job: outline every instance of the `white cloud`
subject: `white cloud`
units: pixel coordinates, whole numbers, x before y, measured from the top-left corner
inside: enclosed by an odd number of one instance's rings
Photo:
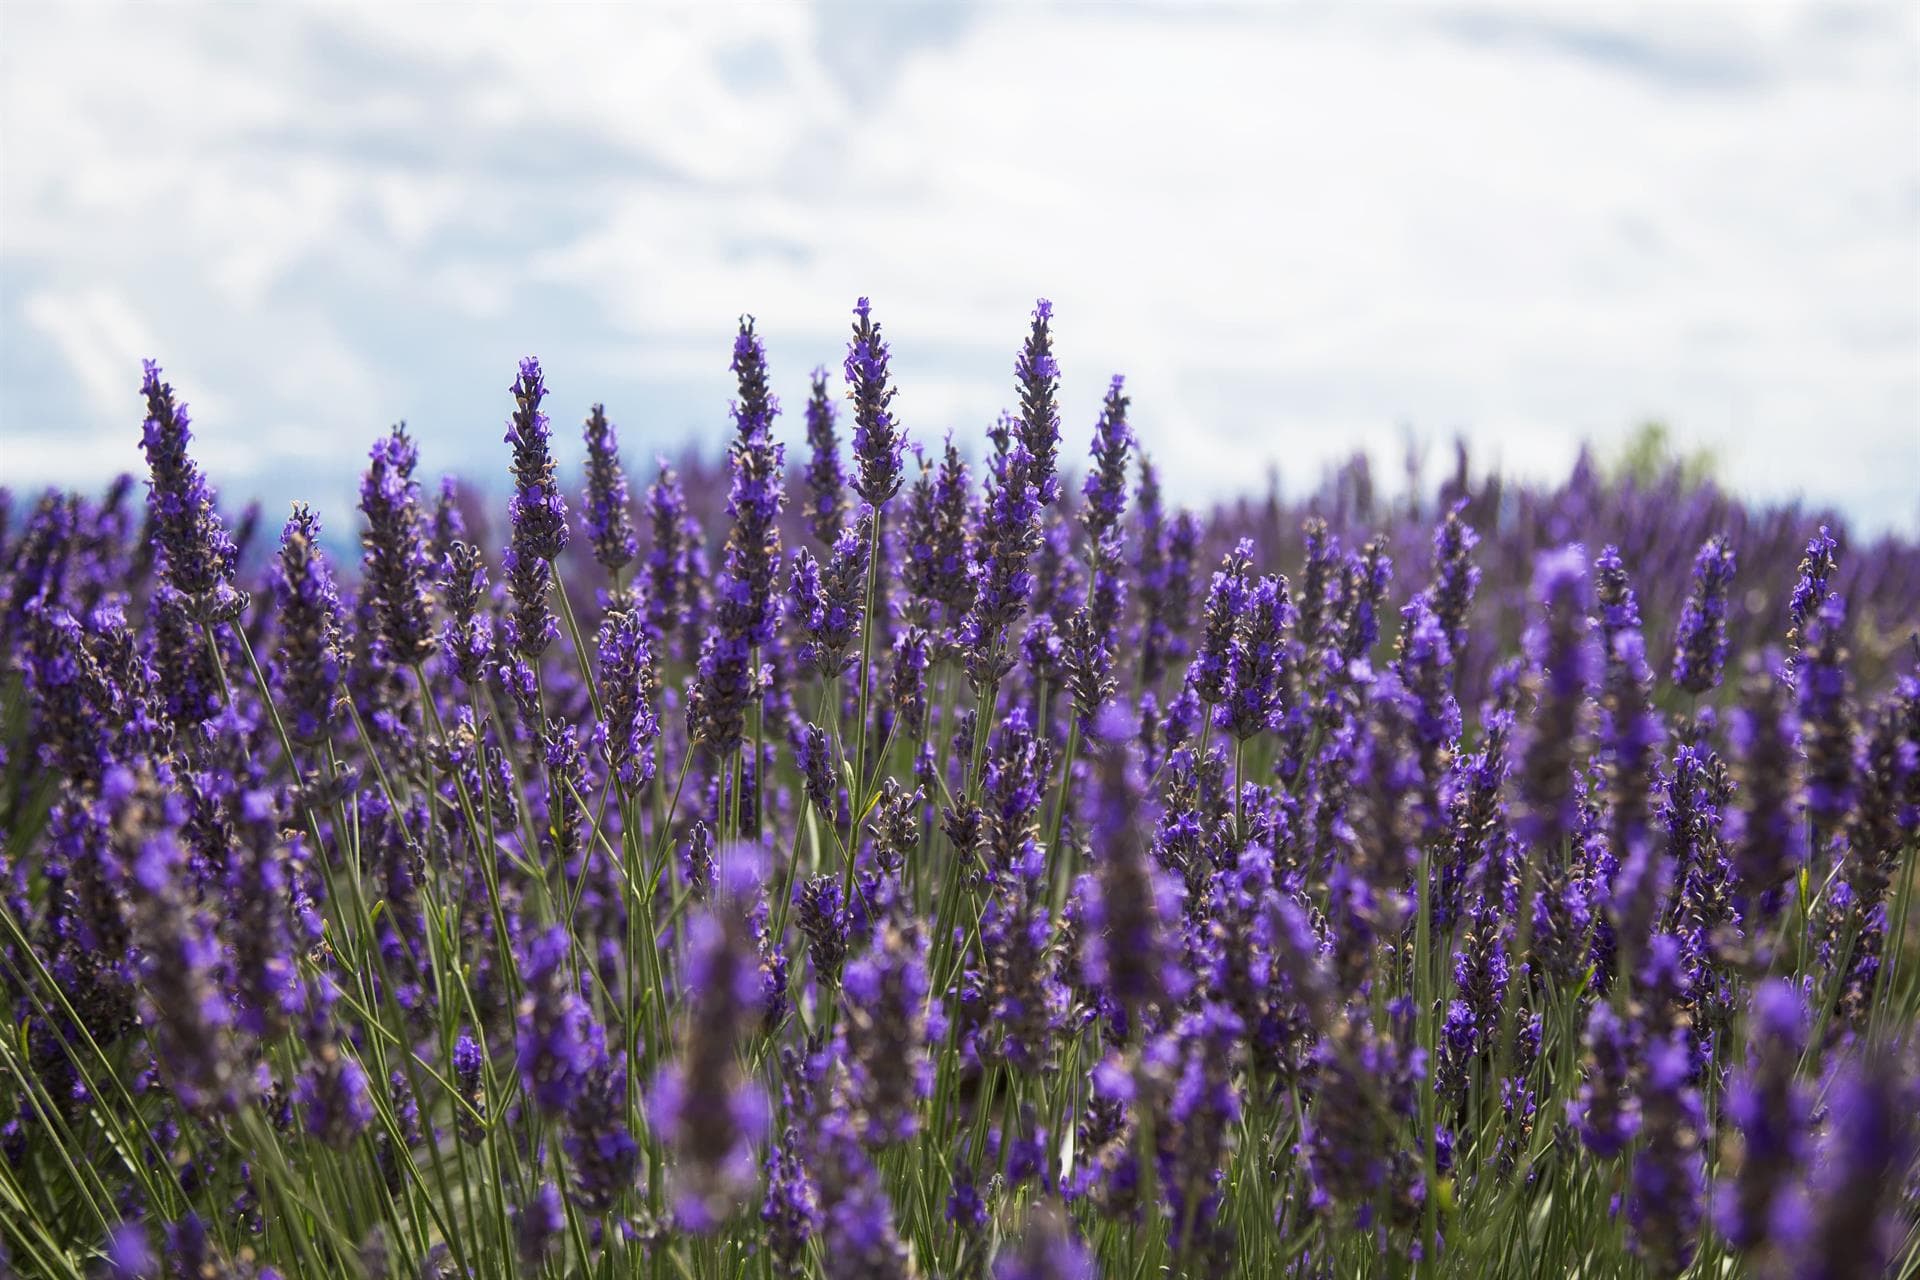
[[[1720,450],[1736,484],[1843,503],[1874,526],[1916,518],[1905,480],[1920,472],[1920,79],[1910,10],[1789,6],[1318,8],[1256,10],[632,7],[628,9],[21,10],[9,15],[0,89],[0,315],[44,344],[6,344],[0,434],[11,464],[49,431],[108,430],[131,465],[132,341],[218,387],[218,418],[184,380],[203,438],[264,470],[291,455],[335,486],[388,419],[408,416],[433,462],[490,469],[514,355],[539,349],[568,408],[606,397],[641,455],[723,421],[727,335],[736,311],[756,312],[790,403],[810,365],[835,362],[853,295],[872,293],[894,342],[905,417],[920,436],[977,432],[1010,397],[1010,360],[1035,293],[1056,299],[1070,430],[1084,436],[1109,372],[1127,370],[1142,432],[1176,488],[1196,498],[1242,486],[1275,461],[1294,485],[1358,444],[1397,454],[1404,424],[1436,441],[1464,429],[1487,454],[1536,473],[1566,465],[1582,437],[1609,438],[1654,413]]]

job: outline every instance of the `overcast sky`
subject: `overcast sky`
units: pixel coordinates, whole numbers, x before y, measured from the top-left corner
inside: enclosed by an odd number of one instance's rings
[[[1224,10],[851,4],[525,9],[48,6],[12,0],[0,7],[0,483],[90,483],[137,463],[139,358],[156,355],[193,408],[201,455],[227,498],[317,499],[343,520],[366,443],[397,418],[410,422],[430,470],[503,474],[507,390],[520,354],[542,355],[562,428],[604,399],[634,458],[725,433],[730,333],[739,312],[756,313],[793,423],[813,364],[838,364],[854,297],[870,294],[894,344],[901,416],[918,439],[979,435],[1012,396],[1011,362],[1035,296],[1054,299],[1071,451],[1081,452],[1108,375],[1127,373],[1140,435],[1187,499],[1260,486],[1269,464],[1295,489],[1356,445],[1394,466],[1407,431],[1441,451],[1456,431],[1507,468],[1543,475],[1653,415],[1722,455],[1726,477],[1745,491],[1839,503],[1869,528],[1920,528],[1920,44],[1912,6],[1297,6]]]

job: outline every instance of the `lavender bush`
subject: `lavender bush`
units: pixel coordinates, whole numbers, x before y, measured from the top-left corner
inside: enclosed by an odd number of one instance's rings
[[[0,521],[5,774],[0,796],[0,1275],[144,1277],[974,1277],[1639,1275],[1872,1276],[1916,1267],[1917,952],[1909,929],[1920,806],[1920,552],[1908,542],[1853,543],[1837,519],[1741,503],[1672,473],[1605,477],[1589,457],[1555,489],[1454,475],[1387,500],[1358,460],[1300,501],[1171,510],[1114,377],[1076,483],[1044,300],[1014,360],[1016,403],[977,453],[908,437],[880,321],[862,298],[841,371],[808,379],[803,459],[779,442],[775,367],[748,319],[731,352],[738,387],[724,469],[698,457],[631,480],[608,409],[582,399],[581,490],[565,483],[543,367],[524,360],[502,405],[514,489],[498,539],[476,492],[427,483],[403,428],[373,444],[356,521],[296,507],[271,548],[255,515],[231,520],[193,459],[187,407],[152,364],[144,380],[147,495],[47,493]]]

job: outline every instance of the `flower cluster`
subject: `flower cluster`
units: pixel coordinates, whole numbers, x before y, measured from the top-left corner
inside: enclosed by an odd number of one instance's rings
[[[1037,304],[1014,362],[1011,411],[984,434],[913,444],[901,425],[888,342],[862,299],[842,365],[806,379],[805,454],[788,473],[771,365],[750,317],[733,340],[733,427],[724,445],[630,483],[603,407],[585,408],[578,529],[569,522],[541,364],[524,360],[506,403],[512,494],[490,539],[481,486],[429,479],[404,429],[373,444],[355,520],[295,506],[275,545],[221,510],[193,457],[186,410],[151,364],[144,379],[145,525],[129,482],[0,506],[0,991],[0,1275],[162,1277],[998,1276],[1867,1276],[1910,1273],[1920,1255],[1920,954],[1912,908],[1920,834],[1920,548],[1891,536],[1860,552],[1831,514],[1751,507],[1684,476],[1610,479],[1589,459],[1557,488],[1472,473],[1385,502],[1359,459],[1298,500],[1178,510],[1153,459],[1154,410],[1108,380],[1079,451],[1066,448],[1052,304]]]

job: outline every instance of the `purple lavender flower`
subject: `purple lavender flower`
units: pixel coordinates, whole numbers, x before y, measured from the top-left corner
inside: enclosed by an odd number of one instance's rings
[[[300,990],[295,967],[295,927],[291,915],[290,869],[303,859],[298,835],[282,832],[271,794],[253,789],[240,796],[236,825],[238,837],[227,868],[227,892],[231,904],[226,923],[233,980],[239,999],[238,1021],[247,1034],[270,1041],[282,1033],[298,1011]]]
[[[759,891],[761,855],[756,846],[734,844],[719,851],[721,897],[690,921],[686,986],[693,1013],[680,1058],[656,1079],[648,1110],[654,1125],[679,1156],[676,1219],[691,1232],[710,1232],[729,1216],[755,1179],[754,1145],[762,1139],[768,1122],[767,1101],[757,1084],[742,1078],[738,1063],[738,1047],[760,1018],[761,969],[746,915],[746,905]]]
[[[878,511],[897,493],[901,483],[905,440],[890,408],[896,392],[890,382],[888,366],[890,352],[878,323],[872,319],[870,301],[863,296],[855,303],[853,333],[842,368],[854,409],[853,449],[859,470],[853,488]]]
[[[1335,600],[1335,616],[1339,624],[1340,654],[1346,667],[1370,654],[1379,637],[1379,610],[1392,577],[1393,567],[1382,543],[1376,539],[1365,544],[1360,551],[1348,557],[1341,576]]]
[[[1022,405],[1017,423],[1018,440],[1031,460],[1032,475],[1041,507],[1051,506],[1059,496],[1056,458],[1061,431],[1058,404],[1059,366],[1053,355],[1051,333],[1052,303],[1039,298],[1033,311],[1030,331],[1014,367]]]
[[[344,666],[340,651],[340,603],[327,562],[319,546],[320,522],[304,504],[296,504],[283,532],[274,581],[276,602],[280,615],[280,643],[276,661],[281,713],[290,735],[296,742],[312,742],[326,736],[336,717],[335,700]]]
[[[1660,871],[1649,835],[1649,794],[1664,736],[1662,725],[1650,704],[1652,678],[1646,662],[1644,640],[1637,628],[1623,628],[1613,633],[1613,649],[1605,666],[1601,731],[1598,756],[1606,778],[1612,854],[1623,868],[1615,883],[1613,921],[1625,947],[1639,947],[1653,925],[1658,903]]]
[[[1263,731],[1274,728],[1291,699],[1284,663],[1292,608],[1284,578],[1266,574],[1251,584],[1237,606],[1233,636],[1227,655],[1227,695],[1217,715],[1218,723],[1240,742]]]
[[[1639,1093],[1641,1116],[1641,1145],[1633,1161],[1627,1209],[1633,1247],[1653,1276],[1676,1277],[1691,1263],[1697,1246],[1705,1192],[1704,1160],[1700,1149],[1704,1118],[1700,1097],[1689,1082],[1692,1075],[1691,1055],[1683,1032],[1649,1046]]]
[[[851,923],[841,892],[839,879],[830,873],[807,878],[795,891],[795,923],[807,944],[808,956],[817,978],[823,981],[837,981],[848,948]]]
[[[1735,1169],[1731,1177],[1721,1174],[1714,1226],[1736,1250],[1751,1251],[1767,1238],[1776,1207],[1803,1158],[1809,1099],[1794,1075],[1806,1042],[1806,1013],[1801,995],[1788,982],[1772,978],[1755,988],[1750,1013],[1750,1038],[1745,1070],[1734,1076],[1725,1095],[1724,1113],[1738,1142],[1727,1161]]]
[[[1693,583],[1676,628],[1672,669],[1674,682],[1680,688],[1697,696],[1719,685],[1727,650],[1726,617],[1729,590],[1735,569],[1735,554],[1724,538],[1716,535],[1702,546],[1694,563]]]
[[[960,641],[967,655],[968,675],[978,689],[996,683],[1011,669],[1012,660],[1007,651],[1007,631],[1025,609],[1034,582],[1030,565],[1041,538],[1039,493],[1033,479],[1031,458],[1022,442],[1009,442],[1003,423],[996,438],[1005,445],[990,459],[988,486],[976,545],[975,598],[961,628]]]
[[[632,520],[628,482],[619,458],[617,432],[606,416],[603,404],[595,403],[585,421],[583,431],[586,450],[586,481],[584,519],[595,559],[614,576],[637,555],[638,545]]]
[[[1185,987],[1184,975],[1168,949],[1162,921],[1171,915],[1164,900],[1172,895],[1149,860],[1142,833],[1153,828],[1142,798],[1143,789],[1131,750],[1131,730],[1124,713],[1111,704],[1096,723],[1097,791],[1091,822],[1094,848],[1100,852],[1092,893],[1086,900],[1088,934],[1082,940],[1082,962],[1088,984],[1102,989],[1132,1027],[1146,1007]]]
[[[1633,1054],[1628,1028],[1610,1004],[1596,1003],[1589,1015],[1582,1039],[1586,1057],[1585,1076],[1576,1098],[1568,1102],[1568,1119],[1576,1128],[1585,1147],[1603,1160],[1619,1155],[1637,1134],[1640,1126],[1639,1100],[1629,1091]]]
[[[1418,818],[1422,843],[1439,832],[1446,818],[1444,791],[1451,752],[1463,729],[1460,710],[1452,692],[1454,657],[1443,620],[1433,611],[1425,593],[1409,604],[1402,614],[1402,627],[1393,671],[1404,698],[1412,743],[1419,766],[1421,789]]]
[[[524,358],[514,387],[515,406],[505,438],[514,450],[515,495],[509,504],[513,535],[504,557],[508,588],[515,604],[507,624],[509,645],[526,661],[535,662],[559,633],[548,597],[552,580],[552,562],[568,544],[566,509],[555,478],[548,421],[540,406],[546,393],[542,371],[536,358]]]
[[[832,1258],[835,1275],[850,1280],[906,1280],[909,1274],[907,1249],[898,1232],[891,1203],[881,1178],[843,1115],[836,1113],[823,1117],[814,1146],[813,1157],[824,1220],[821,1235],[826,1257]]]
[[[1599,608],[1599,648],[1603,656],[1614,653],[1614,636],[1625,630],[1641,631],[1642,623],[1637,598],[1617,547],[1610,544],[1603,548],[1594,565],[1595,598]]]
[[[463,1032],[457,1041],[452,1055],[455,1087],[462,1105],[456,1109],[457,1130],[462,1141],[470,1145],[478,1145],[484,1141],[488,1107],[484,1086],[486,1062],[486,1052],[471,1033]]]
[[[700,652],[699,675],[689,709],[692,735],[723,756],[737,748],[743,736],[746,707],[762,687],[763,673],[754,662],[754,651],[772,645],[780,621],[780,602],[772,586],[781,548],[778,520],[783,504],[783,447],[772,442],[768,433],[778,404],[765,391],[764,355],[750,318],[743,319],[735,349],[734,367],[741,384],[734,410],[739,435],[729,450],[732,479],[729,507],[733,520],[720,576],[715,585],[716,619]]]
[[[515,1247],[521,1263],[530,1269],[538,1270],[565,1228],[566,1217],[558,1188],[550,1182],[543,1182],[526,1203],[516,1207],[514,1213]]]
[[[656,480],[648,486],[645,497],[652,541],[645,560],[646,616],[652,639],[662,641],[683,633],[682,624],[690,622],[691,605],[698,599],[691,557],[701,541],[687,507],[687,501],[677,472],[662,459]]]
[[[143,425],[142,446],[150,470],[148,508],[152,539],[162,554],[162,566],[167,582],[184,597],[196,622],[208,623],[227,621],[245,609],[248,597],[232,585],[239,554],[220,517],[215,496],[187,451],[191,440],[190,420],[185,403],[176,403],[171,384],[162,382],[160,365],[145,360],[142,393],[147,403],[147,416]]]
[[[816,543],[823,547],[831,547],[840,535],[847,505],[845,477],[840,457],[835,406],[828,393],[828,370],[822,366],[811,373],[809,397],[805,412],[809,458],[805,474],[808,496],[806,515],[809,529]]]
[[[874,1147],[911,1139],[918,1127],[918,1103],[932,1092],[933,1070],[926,1051],[928,982],[924,943],[913,933],[890,923],[881,926],[870,949],[847,963],[842,981],[846,1004],[845,1055],[850,1081],[850,1100],[858,1112],[862,1140]]]
[[[795,616],[805,635],[794,657],[802,668],[816,671],[830,680],[844,674],[856,661],[851,651],[857,639],[864,614],[866,586],[874,511],[864,505],[853,525],[840,533],[824,571],[804,547],[795,552],[789,593]]]
[[[1898,1076],[1891,1061],[1876,1056],[1861,1062],[1848,1062],[1837,1073],[1827,1105],[1825,1131],[1815,1169],[1796,1204],[1773,1216],[1787,1260],[1782,1273],[1813,1280],[1882,1275],[1911,1224],[1910,1175],[1915,1147],[1911,1085]]]
[[[406,668],[424,661],[436,649],[427,576],[426,528],[419,504],[420,485],[412,478],[419,454],[402,424],[372,446],[369,466],[361,486],[361,508],[368,522],[363,534],[366,588],[377,603],[380,635],[392,663]]]
[[[910,741],[925,733],[927,723],[927,679],[931,659],[929,635],[920,627],[909,625],[896,636],[889,670],[888,701],[893,713],[897,717],[901,735]]]
[[[1588,629],[1588,580],[1584,556],[1577,546],[1537,558],[1534,576],[1534,594],[1543,612],[1526,633],[1531,679],[1537,702],[1520,749],[1521,760],[1517,781],[1521,804],[1514,831],[1526,846],[1551,859],[1562,859],[1562,846],[1573,831],[1577,817],[1573,791],[1574,760],[1577,749],[1582,706],[1592,683],[1593,654]]]
[[[1837,568],[1838,545],[1826,525],[1821,525],[1817,535],[1807,544],[1789,604],[1789,626],[1786,637],[1787,654],[1786,668],[1790,676],[1793,672],[1805,640],[1807,627],[1829,598]]]
[[[561,1144],[572,1171],[572,1200],[589,1213],[608,1213],[632,1187],[639,1173],[639,1146],[628,1128],[628,1103],[626,1099],[626,1054],[615,1054],[592,1070],[568,1114]]]
[[[1240,1099],[1233,1083],[1235,1048],[1247,1029],[1234,1012],[1222,1005],[1208,1002],[1198,1013],[1185,1016],[1177,1030],[1179,1063],[1159,1144],[1159,1176],[1167,1192],[1170,1219],[1175,1227],[1171,1245],[1182,1254],[1210,1260],[1215,1267],[1224,1267],[1231,1244],[1230,1232],[1217,1222],[1223,1198],[1220,1188],[1232,1133],[1240,1119]]]
[[[304,1114],[306,1130],[324,1145],[336,1151],[347,1151],[376,1118],[368,1075],[359,1060],[344,1052],[332,1011],[340,993],[330,976],[308,985],[309,1004],[304,1033],[310,1057],[295,1086],[295,1098]]]
[[[1312,1204],[1318,1208],[1337,1202],[1359,1208],[1404,1181],[1412,1171],[1404,1166],[1411,1157],[1399,1133],[1402,1122],[1413,1115],[1415,1086],[1426,1068],[1420,1051],[1409,1051],[1395,1034],[1376,1028],[1355,1013],[1338,1019],[1313,1051],[1319,1090],[1303,1121],[1302,1146],[1313,1187]]]
[[[1008,868],[1003,889],[990,900],[981,926],[982,950],[986,965],[992,1024],[999,1034],[999,1048],[1008,1063],[1020,1072],[1040,1071],[1048,1063],[1055,1033],[1064,1019],[1064,997],[1053,971],[1049,914],[1046,896],[1045,859],[1038,845],[1028,838]]]
[[[194,901],[187,853],[179,839],[185,814],[178,781],[165,766],[138,773],[117,766],[102,783],[102,796],[111,813],[116,844],[132,879],[133,937],[140,947],[141,1015],[168,1085],[183,1108],[197,1115],[234,1111],[250,1094],[250,1080],[241,1073],[233,1007],[218,984],[219,948],[209,921]]]
[[[160,1272],[159,1262],[152,1248],[147,1228],[139,1220],[129,1219],[118,1224],[110,1233],[104,1252],[106,1274],[110,1280],[159,1280]]]
[[[817,1189],[804,1161],[798,1132],[790,1126],[771,1147],[765,1165],[766,1194],[759,1213],[766,1230],[767,1247],[776,1265],[776,1275],[797,1276],[807,1244],[822,1227]]]
[[[615,775],[629,788],[643,787],[653,778],[656,766],[654,746],[661,733],[654,709],[659,697],[659,679],[642,618],[634,608],[612,610],[603,617],[597,639],[600,680],[605,712],[603,721],[594,728],[597,741]]]
[[[902,578],[908,593],[907,615],[923,626],[954,627],[966,614],[974,601],[973,552],[970,525],[969,471],[949,433],[938,468],[923,459],[919,476],[910,490],[905,529],[905,560]]]
[[[1472,555],[1479,543],[1479,535],[1464,519],[1466,501],[1462,499],[1453,504],[1433,537],[1434,561],[1434,579],[1427,592],[1429,605],[1447,639],[1449,650],[1458,662],[1467,643],[1467,618],[1483,571],[1472,561]]]
[[[1203,635],[1188,676],[1189,683],[1202,701],[1210,706],[1224,703],[1232,687],[1231,660],[1242,615],[1246,612],[1249,595],[1253,546],[1250,540],[1242,539],[1223,560],[1221,567],[1212,577],[1204,612]]]
[[[452,475],[442,475],[431,518],[428,550],[430,562],[436,566],[444,563],[454,543],[468,539],[469,535],[461,508],[458,483]]]
[[[1126,477],[1129,454],[1135,442],[1126,420],[1129,399],[1123,392],[1124,378],[1116,374],[1110,384],[1096,425],[1090,455],[1093,463],[1083,483],[1080,519],[1090,545],[1098,546],[1110,531],[1117,528],[1126,506]]]
[[[1043,1205],[1031,1214],[1017,1247],[1003,1249],[995,1263],[993,1280],[1097,1280],[1098,1272],[1092,1259],[1064,1216],[1057,1209]]]
[[[1797,670],[1799,715],[1806,766],[1806,809],[1815,829],[1815,853],[1853,807],[1856,782],[1854,749],[1856,725],[1851,703],[1851,682],[1847,665],[1845,600],[1830,594],[1808,626]]]
[[[547,391],[539,359],[529,356],[520,361],[518,378],[510,390],[516,400],[504,441],[512,447],[515,494],[510,505],[514,549],[524,557],[552,562],[566,547],[569,537],[565,504],[556,482],[548,418],[541,410]]]
[[[1141,685],[1156,686],[1166,671],[1186,651],[1183,633],[1190,623],[1193,569],[1198,545],[1198,524],[1190,514],[1182,511],[1169,523],[1162,508],[1157,473],[1144,455],[1140,456],[1136,503],[1139,525],[1134,566],[1143,616],[1139,630]]]
[[[1747,901],[1746,912],[1749,930],[1765,927],[1777,913],[1779,890],[1806,858],[1806,831],[1796,812],[1793,770],[1798,751],[1798,726],[1793,704],[1793,691],[1776,653],[1750,662],[1742,692],[1742,702],[1730,717],[1730,739],[1736,766],[1741,804],[1726,815],[1724,834],[1731,863]]]
[[[536,1107],[550,1115],[563,1115],[573,1105],[594,1069],[606,1058],[605,1032],[595,1021],[570,970],[571,939],[564,928],[556,926],[532,938],[520,967],[526,991],[517,1014],[517,1064],[523,1086]]]

